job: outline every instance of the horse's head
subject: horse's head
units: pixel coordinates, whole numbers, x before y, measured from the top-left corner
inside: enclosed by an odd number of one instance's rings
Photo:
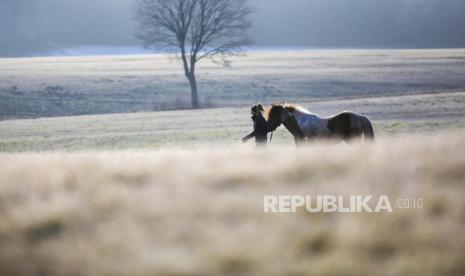
[[[270,131],[274,131],[282,124],[285,111],[284,106],[280,104],[273,104],[269,110],[268,111],[267,116],[267,120],[268,130]]]
[[[289,118],[293,116],[293,113],[296,109],[296,107],[292,105],[284,104],[273,104],[269,110],[268,108],[267,114],[267,118],[268,130],[270,131],[274,131],[282,124],[286,122]]]

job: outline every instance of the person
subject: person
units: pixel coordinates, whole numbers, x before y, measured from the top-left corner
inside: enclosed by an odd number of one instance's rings
[[[267,122],[264,117],[263,115],[264,109],[262,105],[260,104],[256,104],[251,108],[252,120],[254,125],[254,129],[253,132],[246,136],[242,139],[243,143],[245,143],[250,139],[254,137],[255,137],[256,145],[259,146],[265,146],[267,145],[268,137],[268,131]]]

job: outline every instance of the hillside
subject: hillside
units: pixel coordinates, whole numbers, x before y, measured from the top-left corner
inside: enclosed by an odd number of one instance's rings
[[[210,62],[199,63],[198,78],[202,107],[225,107],[246,106],[259,101],[269,103],[276,101],[306,102],[346,98],[357,98],[465,91],[465,79],[462,74],[465,63],[465,49],[414,50],[328,50],[274,51],[250,52],[246,56],[232,58],[232,67],[225,68]],[[178,62],[163,55],[136,55],[132,56],[40,58],[0,59],[0,120],[19,118],[28,118],[110,113],[145,112],[163,110],[184,109],[189,107],[189,89]]]

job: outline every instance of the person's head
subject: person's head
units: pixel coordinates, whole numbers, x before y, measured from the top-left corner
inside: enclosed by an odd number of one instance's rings
[[[264,108],[262,104],[257,104],[253,106],[252,106],[251,110],[251,114],[255,116],[258,115],[264,111]]]

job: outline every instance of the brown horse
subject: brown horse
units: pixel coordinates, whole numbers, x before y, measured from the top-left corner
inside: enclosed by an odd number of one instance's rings
[[[282,124],[290,131],[297,143],[306,140],[318,138],[332,138],[347,141],[356,138],[360,138],[364,137],[365,140],[374,140],[374,132],[372,124],[366,116],[347,111],[328,117],[321,117],[308,111],[304,108],[296,105],[282,104],[274,104],[267,111],[267,122],[269,131],[273,131]]]

